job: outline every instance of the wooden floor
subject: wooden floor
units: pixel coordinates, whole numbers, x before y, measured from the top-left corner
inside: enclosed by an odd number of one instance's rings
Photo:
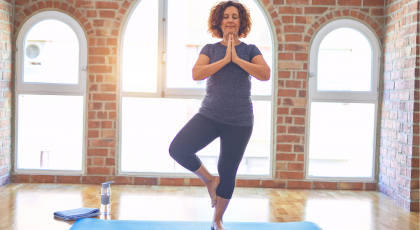
[[[316,223],[324,230],[361,230],[378,229],[419,230],[419,213],[407,211],[395,204],[393,200],[379,192],[344,190],[316,190],[253,188],[236,187],[232,198],[224,216],[224,222],[283,222],[310,221]],[[31,229],[54,230],[69,229],[75,221],[64,221],[53,216],[53,212],[84,207],[100,208],[100,185],[64,184],[41,184],[11,183],[0,188],[0,229]],[[111,199],[112,211],[111,219],[120,220],[141,220],[210,221],[213,215],[213,210],[210,205],[210,200],[206,187],[192,186],[147,186],[125,185],[111,185],[112,191]]]

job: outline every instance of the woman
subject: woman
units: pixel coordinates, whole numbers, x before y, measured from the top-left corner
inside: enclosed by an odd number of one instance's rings
[[[212,7],[208,21],[208,31],[213,37],[222,38],[222,41],[204,46],[192,71],[194,80],[199,81],[207,78],[206,93],[199,110],[178,133],[172,142],[169,149],[171,157],[184,167],[196,174],[205,184],[211,198],[212,207],[216,207],[211,225],[211,229],[224,229],[222,218],[234,191],[236,174],[252,132],[254,120],[252,102],[250,98],[251,90],[251,75],[262,81],[268,81],[270,77],[270,69],[263,58],[258,48],[254,45],[249,45],[242,42],[237,38],[245,38],[251,29],[251,21],[248,9],[241,3],[229,1],[224,1]],[[210,174],[195,153],[209,144],[218,137],[220,137],[221,148],[218,164],[219,178]]]

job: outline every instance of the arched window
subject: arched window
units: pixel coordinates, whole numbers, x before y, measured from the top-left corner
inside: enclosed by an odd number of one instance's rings
[[[44,11],[33,16],[26,21],[19,32],[16,43],[16,73],[15,110],[17,117],[15,124],[16,136],[15,141],[16,151],[15,172],[58,173],[83,173],[85,112],[86,65],[87,61],[86,52],[87,43],[83,30],[75,20],[68,15],[55,11]]]
[[[354,20],[344,19],[331,22],[322,28],[316,36],[311,47],[310,62],[309,95],[309,129],[307,167],[307,179],[327,178],[336,179],[361,179],[372,180],[374,176],[374,171],[378,101],[379,64],[380,50],[378,41],[373,32],[363,24]]]
[[[195,82],[192,78],[192,70],[201,50],[206,44],[219,42],[221,39],[212,38],[207,32],[207,20],[212,6],[221,1],[211,0],[179,0],[175,1],[161,0],[142,0],[134,8],[129,17],[123,32],[122,47],[122,66],[121,115],[120,174],[139,173],[143,175],[150,173],[154,175],[161,173],[190,173],[171,158],[168,153],[169,145],[178,132],[198,110],[205,93],[206,80]],[[253,133],[241,164],[238,170],[238,174],[254,174],[271,176],[272,149],[272,79],[266,83],[252,77],[252,96],[255,119]],[[273,45],[271,28],[259,4],[252,0],[240,1],[249,8],[253,22],[251,33],[242,41],[248,44],[254,44],[259,48],[272,71]],[[219,154],[219,138],[197,153],[211,173],[217,173],[217,162]]]

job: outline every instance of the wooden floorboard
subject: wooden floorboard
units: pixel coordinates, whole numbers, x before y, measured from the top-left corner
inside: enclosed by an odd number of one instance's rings
[[[316,223],[324,230],[377,230],[419,230],[419,212],[410,212],[395,204],[393,200],[380,192],[347,190],[315,190],[293,189],[251,188],[236,187],[232,198],[223,218],[225,222],[283,222],[310,221]],[[83,207],[100,208],[100,185],[70,184],[14,183],[0,187],[0,230],[24,230],[31,229],[54,230],[69,229],[75,221],[64,221],[53,216],[53,212]],[[112,211],[111,219],[119,220],[210,221],[214,210],[210,205],[210,198],[205,187],[199,186],[161,186],[111,185],[112,191],[111,199]]]

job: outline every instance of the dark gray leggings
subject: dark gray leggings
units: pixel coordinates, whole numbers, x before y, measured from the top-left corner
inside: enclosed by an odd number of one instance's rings
[[[200,113],[196,113],[178,133],[172,142],[169,148],[170,156],[181,165],[191,171],[196,171],[201,167],[202,163],[195,153],[202,149],[218,137],[220,137],[220,152],[218,164],[218,170],[220,178],[220,183],[217,189],[216,194],[220,197],[227,199],[231,199],[234,190],[237,171],[252,133],[253,126],[234,126],[221,123],[208,118]]]

